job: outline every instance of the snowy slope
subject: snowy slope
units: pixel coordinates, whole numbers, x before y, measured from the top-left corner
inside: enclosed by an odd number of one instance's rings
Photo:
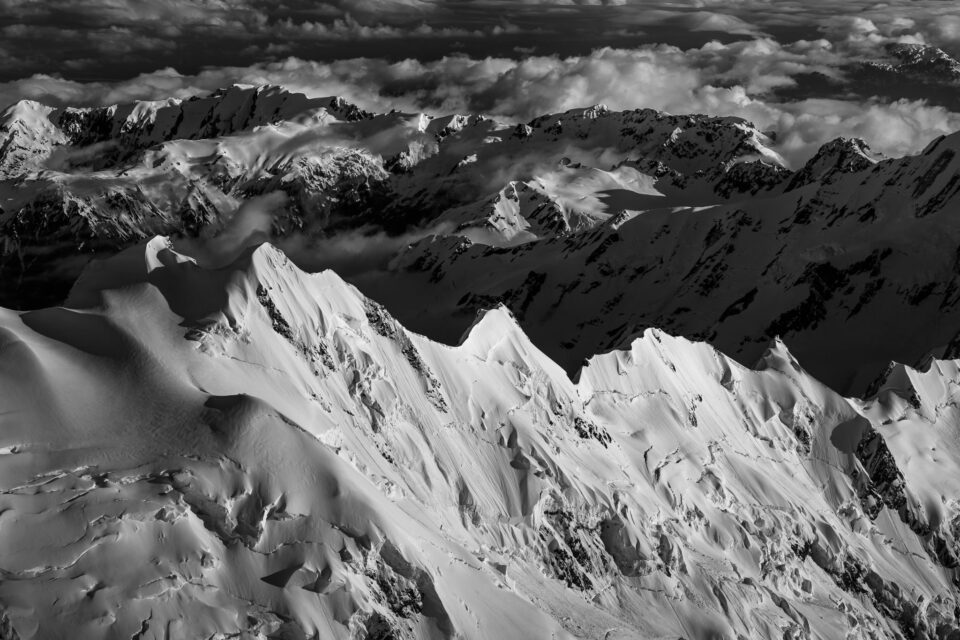
[[[484,312],[455,347],[407,331],[382,308],[329,271],[308,275],[268,244],[244,251],[227,267],[208,271],[158,237],[87,269],[63,308],[0,313],[0,518],[0,617],[9,638],[279,637],[290,638],[799,638],[946,637],[959,632],[955,563],[942,549],[957,550],[958,487],[937,477],[955,472],[957,430],[952,399],[960,374],[956,361],[935,361],[925,373],[895,366],[868,402],[844,399],[808,375],[780,342],[772,344],[755,370],[743,367],[709,347],[649,329],[627,349],[592,358],[576,382],[534,345],[503,306]]]
[[[0,116],[0,175],[17,175],[32,167],[50,153],[53,145],[66,143],[65,136],[56,127],[50,118],[55,109],[36,102],[24,100],[8,107]]]

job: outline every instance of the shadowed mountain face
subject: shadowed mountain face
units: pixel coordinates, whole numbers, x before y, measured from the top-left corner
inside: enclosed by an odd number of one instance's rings
[[[870,91],[895,98],[926,99],[954,110],[960,107],[960,101],[956,94],[960,84],[960,61],[939,48],[917,44],[892,44],[885,47],[889,59],[867,62],[860,67],[857,82],[864,84],[859,89],[864,92]]]
[[[958,331],[956,258],[960,245],[952,220],[960,192],[959,138],[955,136],[933,142],[921,156],[878,162],[858,141],[832,143],[777,189],[778,193],[707,207],[630,212],[591,231],[538,241],[507,249],[443,238],[426,239],[413,246],[392,264],[392,271],[357,282],[416,329],[449,340],[461,329],[447,319],[460,313],[461,327],[478,307],[504,300],[547,352],[572,373],[588,355],[624,344],[645,327],[656,327],[710,342],[745,362],[754,362],[769,340],[780,335],[818,376],[841,389],[862,391],[890,360],[917,362],[929,354],[949,353]]]
[[[480,314],[455,347],[410,332],[384,309],[330,271],[307,275],[270,244],[242,251],[230,264],[206,269],[158,236],[84,270],[64,308],[0,315],[0,499],[7,526],[0,528],[0,614],[8,637],[146,637],[427,638],[881,637],[946,638],[958,633],[957,537],[960,532],[958,414],[952,395],[960,379],[960,361],[936,360],[924,371],[892,365],[865,401],[843,398],[810,376],[781,341],[771,343],[755,369],[745,368],[708,346],[649,329],[624,350],[590,358],[576,383],[529,340],[511,313],[502,306]]]
[[[772,139],[742,119],[670,115],[650,110],[615,112],[600,106],[541,116],[525,124],[504,123],[477,115],[369,114],[337,98],[311,99],[273,87],[234,87],[201,99],[131,104],[97,109],[56,109],[23,101],[4,113],[0,151],[3,300],[6,307],[32,308],[61,301],[84,263],[160,233],[170,234],[207,264],[222,264],[251,241],[271,239],[305,270],[333,267],[416,330],[446,342],[455,341],[480,309],[507,304],[534,341],[572,375],[594,353],[626,346],[648,326],[711,342],[742,362],[753,363],[771,339],[782,337],[816,375],[840,390],[863,392],[890,360],[920,364],[928,355],[951,356],[957,339],[957,264],[960,242],[951,219],[960,191],[960,145],[955,135],[934,141],[920,155],[886,160],[857,139],[834,139],[796,171],[785,168]],[[947,73],[950,61],[923,48],[891,48],[902,64]]]

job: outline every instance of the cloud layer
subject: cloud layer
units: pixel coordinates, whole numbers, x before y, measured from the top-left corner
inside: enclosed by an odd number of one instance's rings
[[[871,98],[817,97],[789,101],[776,98],[776,90],[793,85],[798,75],[816,73],[841,77],[846,53],[828,40],[800,41],[784,47],[769,37],[726,44],[713,42],[689,51],[662,45],[627,50],[603,48],[583,56],[533,56],[526,59],[454,56],[429,61],[362,58],[322,63],[293,58],[246,67],[221,67],[186,76],[168,68],[118,82],[79,82],[43,75],[0,84],[0,103],[26,98],[62,105],[104,104],[202,94],[232,83],[279,84],[312,96],[342,95],[368,109],[382,112],[393,108],[437,114],[476,112],[523,122],[540,115],[600,103],[617,110],[649,107],[675,113],[700,113],[742,116],[777,134],[779,151],[796,164],[810,156],[820,144],[839,135],[863,137],[877,150],[892,156],[920,150],[933,137],[960,129],[960,116],[942,107],[911,100],[883,101]]]
[[[894,0],[884,3],[853,0],[842,4],[829,0],[503,0],[290,0],[280,3],[264,0],[63,0],[42,3],[35,0],[0,0],[0,79],[10,80],[36,73],[59,73],[75,79],[118,79],[169,65],[191,75],[208,66],[242,65],[293,57],[327,61],[348,57],[366,57],[434,59],[460,52],[476,57],[509,55],[517,49],[529,49],[539,55],[582,55],[605,44],[624,48],[657,42],[690,48],[719,37],[722,41],[768,36],[785,43],[825,36],[868,45],[889,37],[911,38],[960,51],[960,18],[951,2],[940,0]]]
[[[878,98],[852,84],[850,75],[860,61],[883,59],[889,43],[927,43],[960,49],[960,20],[948,3],[937,0],[897,0],[883,5],[855,0],[838,11],[836,1],[696,0],[667,2],[630,0],[332,0],[327,2],[249,0],[192,2],[179,0],[65,0],[55,3],[0,0],[0,67],[8,79],[0,84],[0,104],[29,98],[60,105],[102,104],[202,94],[235,82],[280,84],[313,96],[340,95],[375,111],[479,112],[515,121],[600,102],[614,109],[650,107],[676,113],[736,114],[778,134],[779,150],[796,164],[823,142],[838,135],[863,137],[878,150],[893,156],[918,150],[934,137],[960,128],[960,121],[947,102],[919,101],[916,94]],[[604,40],[624,46],[593,47]]]

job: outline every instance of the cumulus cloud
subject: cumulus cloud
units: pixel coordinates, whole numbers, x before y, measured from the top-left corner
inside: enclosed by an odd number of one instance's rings
[[[343,95],[369,109],[379,111],[396,108],[436,113],[457,112],[480,112],[516,120],[528,120],[536,116],[600,102],[617,109],[648,107],[678,112],[695,111],[701,104],[718,105],[718,97],[713,85],[726,87],[746,84],[749,93],[763,92],[773,86],[790,82],[790,74],[805,70],[829,68],[826,64],[804,62],[817,56],[785,50],[771,40],[725,45],[713,42],[700,49],[684,51],[675,47],[657,46],[628,50],[604,48],[584,56],[529,56],[521,59],[485,57],[449,56],[433,61],[403,60],[395,62],[367,58],[321,63],[289,58],[283,61],[245,67],[221,67],[186,76],[168,68],[120,82],[82,83],[42,74],[0,85],[0,99],[7,103],[23,97],[56,104],[108,104],[136,99],[156,99],[201,94],[235,82],[254,84],[275,83],[314,96]]]
[[[772,39],[782,42],[815,41],[822,37],[859,55],[868,55],[886,41],[927,42],[960,50],[960,19],[952,3],[941,0],[891,0],[882,4],[867,0],[851,0],[839,6],[834,0],[557,0],[294,0],[279,3],[266,0],[60,0],[55,2],[0,0],[4,49],[16,52],[17,59],[0,62],[0,79],[14,80],[26,75],[63,73],[70,77],[115,79],[159,67],[173,66],[189,74],[207,67],[259,64],[287,56],[326,61],[356,56],[433,59],[464,51],[464,41],[474,41],[469,50],[475,57],[510,55],[517,46],[532,48],[541,55],[583,54],[608,43],[626,47],[655,40],[689,49],[723,33],[722,41]]]
[[[742,116],[762,129],[778,132],[779,151],[796,165],[812,154],[819,145],[837,135],[862,136],[878,150],[893,156],[921,149],[931,138],[960,128],[956,114],[940,106],[908,100],[885,102],[867,95],[801,95],[802,100],[778,98],[781,90],[796,86],[799,78],[814,76],[832,78],[836,87],[853,90],[843,83],[850,64],[890,42],[922,37],[923,16],[911,18],[887,13],[879,17],[866,10],[862,16],[838,19],[829,15],[818,17],[816,37],[783,44],[770,35],[726,42],[714,41],[689,49],[661,44],[629,48],[601,48],[584,55],[527,55],[519,57],[451,55],[429,60],[368,57],[318,62],[293,57],[245,66],[216,66],[188,75],[166,68],[120,81],[80,82],[42,73],[0,84],[0,104],[26,97],[57,105],[105,104],[203,94],[232,83],[277,84],[315,97],[341,95],[371,111],[403,110],[433,113],[483,113],[508,120],[526,121],[536,116],[599,103],[616,110],[648,107],[671,112]],[[402,37],[403,29],[378,22],[371,27],[346,14],[332,22],[287,21],[273,26],[289,30],[314,29],[332,39],[338,31],[348,40],[355,31],[369,38],[392,39]],[[701,0],[697,13],[688,14],[709,24],[715,19],[709,1]],[[756,7],[756,0],[724,5],[729,13]],[[436,28],[407,25],[411,29],[444,37]],[[461,38],[475,31],[456,32]]]
[[[954,14],[940,16],[929,24],[927,28],[929,33],[933,40],[943,44],[951,44],[960,43],[960,15]]]
[[[329,237],[296,233],[274,238],[272,231],[273,220],[280,214],[288,199],[287,195],[280,190],[244,200],[219,228],[207,230],[200,238],[182,237],[175,240],[176,250],[192,257],[201,265],[208,268],[218,268],[234,262],[245,249],[270,241],[280,248],[302,268],[314,271],[333,269],[342,276],[352,276],[384,269],[399,250],[419,240],[432,235],[447,235],[455,229],[452,223],[440,223],[421,228],[413,228],[403,233],[391,235],[379,228],[369,225],[357,228],[342,230]]]
[[[333,41],[407,37],[450,38],[502,34],[508,28],[501,19],[469,29],[453,24],[431,24],[427,22],[439,4],[430,0],[291,0],[281,3],[263,0],[60,0],[51,3],[30,0],[0,0],[0,39],[12,49],[32,53],[19,59],[19,69],[43,73],[83,71],[85,76],[117,77],[119,70],[156,68],[157,62],[201,67],[245,55],[245,62],[254,62],[272,47],[306,54]],[[9,80],[16,69],[13,65],[0,65],[0,73]]]
[[[960,114],[920,102],[904,100],[887,103],[872,101],[858,103],[836,100],[808,100],[790,105],[782,111],[777,124],[786,134],[782,140],[782,146],[788,154],[802,157],[826,138],[842,136],[864,138],[877,150],[891,156],[899,156],[918,151],[935,137],[960,130]]]
[[[313,272],[325,269],[332,269],[342,276],[349,277],[385,269],[398,252],[411,244],[431,235],[446,235],[454,232],[454,224],[440,223],[426,227],[413,229],[402,234],[390,235],[379,228],[370,226],[356,229],[343,230],[330,237],[312,237],[296,234],[272,241],[301,267]]]

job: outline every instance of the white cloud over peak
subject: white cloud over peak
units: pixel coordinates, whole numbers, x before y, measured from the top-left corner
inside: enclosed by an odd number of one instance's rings
[[[537,116],[600,103],[617,110],[647,107],[675,113],[699,113],[742,116],[762,129],[778,132],[778,150],[795,165],[811,155],[824,142],[838,136],[861,136],[877,150],[892,156],[920,150],[931,138],[960,129],[960,116],[941,107],[907,99],[886,103],[874,98],[779,100],[772,91],[792,84],[797,73],[838,73],[836,66],[845,54],[827,40],[801,41],[784,47],[769,37],[752,41],[723,44],[715,42],[690,50],[661,45],[628,50],[605,48],[583,56],[533,56],[522,59],[451,56],[429,61],[364,58],[321,63],[292,58],[253,66],[212,68],[187,76],[168,68],[115,83],[81,83],[45,75],[0,84],[0,103],[25,97],[58,104],[112,103],[202,94],[232,83],[277,84],[314,96],[341,95],[370,110],[385,111],[393,108],[437,114],[475,112],[523,122]]]

